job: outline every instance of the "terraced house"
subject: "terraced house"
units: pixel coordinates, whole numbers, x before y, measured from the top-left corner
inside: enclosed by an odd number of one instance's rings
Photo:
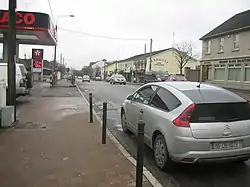
[[[239,88],[250,89],[250,10],[236,14],[232,17],[208,33],[201,38],[202,42],[202,58],[201,63],[202,67],[201,76],[203,80],[217,84],[221,86],[232,88]]]
[[[178,63],[175,57],[175,49],[171,48],[167,48],[167,49],[158,50],[151,53],[151,58],[152,60],[150,64],[150,53],[145,53],[133,56],[123,60],[108,65],[105,69],[108,71],[116,69],[116,71],[122,73],[126,78],[129,81],[133,80],[134,76],[139,82],[143,79],[145,73],[150,72],[157,72],[173,74],[178,74],[180,70],[178,66]],[[192,69],[196,69],[196,68],[199,64],[197,60],[192,58],[193,59],[184,66]]]

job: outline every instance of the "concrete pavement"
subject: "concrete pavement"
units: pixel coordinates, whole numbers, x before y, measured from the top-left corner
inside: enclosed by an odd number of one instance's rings
[[[248,187],[250,183],[250,161],[243,165],[231,164],[226,164],[194,165],[187,165],[181,164],[177,167],[175,172],[171,173],[166,173],[159,170],[154,164],[152,151],[145,146],[145,165],[150,172],[158,179],[163,186],[200,187],[209,187],[213,186],[226,187],[236,187],[234,186]],[[88,93],[91,92],[93,93],[94,108],[98,115],[102,116],[102,102],[108,101],[108,128],[113,134],[132,156],[136,157],[136,142],[135,137],[127,135],[123,132],[121,128],[120,117],[120,111],[121,103],[123,102],[127,95],[132,93],[140,86],[136,85],[110,85],[109,83],[93,81],[89,83],[79,83],[79,88],[88,99]]]
[[[69,87],[64,80],[56,87],[51,89],[47,83],[37,84],[31,98],[26,99],[26,103],[20,107],[18,117],[18,121],[13,128],[0,131],[0,187],[17,187],[21,186],[30,187],[44,187],[61,186],[59,187],[80,186],[85,187],[135,186],[135,167],[123,156],[112,142],[108,139],[106,145],[101,145],[101,129],[99,124],[95,123],[92,124],[88,123],[88,115],[87,104],[78,92],[76,88]],[[144,187],[152,187],[145,178],[144,183]]]

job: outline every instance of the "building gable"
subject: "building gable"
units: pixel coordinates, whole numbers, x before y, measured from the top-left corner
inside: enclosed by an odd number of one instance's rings
[[[237,31],[244,30],[250,30],[250,10],[249,10],[242,12],[235,15],[217,27],[199,39],[202,40],[212,38],[217,36],[222,35],[233,33]]]

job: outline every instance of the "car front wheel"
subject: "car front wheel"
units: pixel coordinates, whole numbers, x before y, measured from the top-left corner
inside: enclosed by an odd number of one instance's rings
[[[167,147],[165,140],[165,139],[162,134],[158,134],[154,142],[154,159],[157,166],[158,167],[162,170],[165,171],[170,170],[173,166],[174,162],[170,159]]]

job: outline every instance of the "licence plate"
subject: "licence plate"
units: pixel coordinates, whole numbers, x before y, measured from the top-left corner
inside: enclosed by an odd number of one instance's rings
[[[214,150],[221,150],[234,149],[238,149],[242,147],[242,141],[238,140],[240,141],[221,142],[217,142],[211,143],[211,149]]]

